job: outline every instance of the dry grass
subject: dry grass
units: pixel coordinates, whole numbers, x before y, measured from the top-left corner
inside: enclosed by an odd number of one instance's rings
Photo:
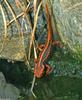
[[[13,8],[12,4],[7,0],[4,0],[3,4],[4,2],[5,4],[13,17],[9,22],[6,21],[6,17],[5,13],[1,4],[0,5],[0,10],[2,14],[3,18],[4,26],[5,33],[4,36],[5,34],[4,38],[4,42],[2,43],[2,47],[0,51],[0,54],[3,49],[5,45],[3,44],[6,43],[5,38],[7,37],[8,31],[7,31],[9,27],[9,25],[10,27],[12,23],[15,22],[17,30],[18,30],[20,41],[23,41],[19,43],[23,43],[19,46],[22,46],[20,47],[24,49],[20,49],[20,52],[24,52],[25,53],[24,58],[25,62],[29,67],[27,68],[31,69],[30,62],[31,53],[32,47],[33,45],[34,51],[34,59],[37,59],[37,54],[35,44],[35,34],[37,25],[39,12],[42,4],[42,0],[40,1],[38,5],[37,6],[37,2],[39,1],[35,0],[32,1],[33,3],[32,7],[30,9],[31,2],[31,0],[24,0],[27,2],[27,6],[22,5],[23,0],[22,2],[18,0],[15,0],[15,3],[17,7],[17,9],[21,9],[22,12],[21,13],[17,15],[14,9]],[[25,49],[24,45],[25,47],[24,40],[24,34],[22,30],[21,32],[21,25],[19,21],[18,20],[21,16],[23,20],[25,17],[29,22],[29,24],[31,28],[31,32],[30,35],[31,33],[29,43],[30,43],[29,46],[29,51],[27,55]],[[32,23],[30,21],[28,17],[29,13],[32,8],[33,8],[34,18],[34,22],[33,22],[34,24],[32,28]],[[35,76],[34,76],[32,84],[31,91],[34,96],[35,97],[36,97],[34,93],[33,94],[33,89],[35,81]],[[8,14],[7,16],[9,16]],[[22,50],[24,51],[21,51]]]

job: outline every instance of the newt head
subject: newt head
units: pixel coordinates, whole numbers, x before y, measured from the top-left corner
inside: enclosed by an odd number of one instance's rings
[[[40,67],[37,61],[35,61],[34,72],[35,77],[40,78],[43,76],[44,72],[44,65],[42,63],[42,67],[41,65]]]

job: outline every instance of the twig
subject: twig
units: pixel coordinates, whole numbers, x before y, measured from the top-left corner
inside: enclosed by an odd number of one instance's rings
[[[30,49],[28,50],[31,50],[32,42],[34,46],[34,58],[37,59],[37,55],[36,50],[34,43],[34,35],[36,28],[38,17],[39,11],[42,4],[42,0],[40,3],[36,12],[36,1],[38,0],[34,0],[34,2],[35,6],[34,4],[35,8],[34,11],[35,9],[34,14],[34,25],[33,30],[31,36],[32,34],[30,45]],[[36,96],[33,91],[35,80],[36,79],[35,75],[34,75],[31,88],[31,92],[36,99]],[[30,59],[30,54],[29,57]],[[30,52],[29,51],[29,53],[30,53]]]
[[[39,5],[36,13],[34,17],[34,25],[31,35],[31,39],[30,43],[29,52],[28,59],[30,59],[31,49],[34,39],[34,35],[36,30],[37,23],[39,11],[42,4],[42,0]]]
[[[4,28],[5,32],[4,38],[0,52],[0,54],[3,50],[5,46],[3,45],[6,43],[5,40],[7,36],[7,26],[6,17],[3,10],[2,5],[0,5],[0,9],[2,14],[4,24]]]
[[[34,0],[34,17],[35,15],[37,10],[35,9],[37,9],[36,5],[37,7],[37,0]]]
[[[24,40],[24,36],[23,25],[25,25],[26,27],[24,28],[28,29],[27,28],[26,22],[25,24],[24,14],[23,16],[21,26],[21,33],[22,35],[21,36],[22,46],[24,54],[25,59],[25,63],[28,64],[29,68],[27,69],[31,69],[31,67],[27,58],[26,51],[25,52],[25,48],[24,44],[25,46]]]
[[[24,12],[20,13],[17,17],[16,15],[16,19],[17,19],[24,15]],[[7,27],[15,21],[15,18],[13,18],[7,25]],[[31,10],[29,9],[25,12],[29,12]]]
[[[33,79],[31,88],[31,92],[36,99],[36,96],[33,91],[34,86],[36,77],[34,75]]]
[[[34,86],[36,78],[35,75],[34,75],[31,88],[31,92],[36,99],[36,96],[33,91]],[[37,55],[35,45],[34,46],[34,58],[37,59]]]
[[[7,0],[4,0],[9,9],[12,14],[12,15],[15,20],[17,27],[19,31],[20,34],[20,24],[18,20],[15,18],[17,17],[15,12],[11,5],[10,4]]]
[[[7,26],[6,17],[2,7],[2,5],[0,5],[0,9],[2,14],[4,25],[5,35],[5,39],[7,36]]]

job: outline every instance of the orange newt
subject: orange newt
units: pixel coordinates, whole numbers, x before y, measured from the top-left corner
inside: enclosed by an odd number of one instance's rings
[[[50,67],[47,63],[47,61],[51,52],[51,50],[53,43],[53,33],[51,19],[48,8],[48,6],[46,3],[46,11],[48,26],[47,25],[48,31],[48,33],[46,42],[43,47],[43,44],[42,47],[42,51],[40,53],[38,58],[36,59],[35,60],[34,73],[35,77],[40,78],[42,77],[44,73],[47,75],[51,73],[53,69],[53,68]],[[57,45],[61,43],[58,41],[54,41],[54,45]],[[46,74],[45,72],[46,69]]]

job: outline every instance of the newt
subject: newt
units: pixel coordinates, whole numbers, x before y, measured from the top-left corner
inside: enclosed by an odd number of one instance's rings
[[[42,51],[40,53],[38,58],[36,60],[35,58],[34,72],[35,77],[40,78],[44,75],[44,73],[47,75],[51,73],[53,71],[53,67],[52,69],[47,62],[50,54],[51,52],[51,51],[53,44],[56,45],[60,44],[60,42],[55,40],[53,43],[53,32],[51,20],[51,17],[49,13],[48,5],[46,3],[46,8],[45,6],[46,10],[46,14],[47,20],[48,25],[47,26],[48,32],[46,41],[44,45],[42,45]]]

